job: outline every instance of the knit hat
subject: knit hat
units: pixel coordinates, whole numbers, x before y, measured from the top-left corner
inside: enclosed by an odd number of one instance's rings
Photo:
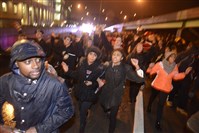
[[[172,52],[166,52],[165,55],[165,59],[167,59],[172,55],[174,55],[172,54],[176,55],[176,53],[171,51]]]
[[[24,40],[20,40],[14,43],[11,49],[11,55],[10,64],[10,68],[13,68],[13,63],[14,65],[15,61],[20,61],[33,57],[40,57],[44,58],[45,56],[45,54],[43,50],[37,43],[33,42],[23,39]]]
[[[101,52],[99,48],[95,46],[92,46],[88,48],[86,52],[86,56],[91,52],[93,52],[97,54],[97,59],[100,59],[101,57]]]

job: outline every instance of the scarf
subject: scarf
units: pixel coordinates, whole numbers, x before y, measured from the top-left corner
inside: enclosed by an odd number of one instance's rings
[[[168,73],[168,74],[172,72],[175,67],[176,63],[174,61],[172,64],[168,64],[170,63],[165,59],[162,61],[164,70]]]

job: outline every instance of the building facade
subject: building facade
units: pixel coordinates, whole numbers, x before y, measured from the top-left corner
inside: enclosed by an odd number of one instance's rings
[[[55,10],[55,2],[51,0],[0,0],[0,27],[9,27],[11,26],[13,22],[17,21],[18,22],[22,25],[27,26],[50,26],[54,20]]]

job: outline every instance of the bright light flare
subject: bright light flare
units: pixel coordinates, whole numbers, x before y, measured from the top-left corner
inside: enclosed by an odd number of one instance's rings
[[[77,7],[79,10],[81,8],[81,4],[78,4]]]
[[[80,31],[91,34],[94,30],[94,28],[93,24],[89,23],[85,24],[87,23],[83,23],[81,27],[80,26]]]

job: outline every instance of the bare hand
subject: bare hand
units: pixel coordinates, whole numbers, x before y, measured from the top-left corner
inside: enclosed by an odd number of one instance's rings
[[[189,74],[192,69],[192,67],[188,67],[185,71],[186,76],[188,74]]]
[[[104,66],[106,66],[106,67],[110,64],[107,60],[105,63],[104,61]]]
[[[156,64],[154,63],[150,63],[149,66],[149,68],[151,68]]]
[[[84,83],[88,86],[92,85],[92,82],[90,81],[84,81]]]
[[[136,69],[139,69],[138,61],[139,63],[138,59],[132,58],[131,59],[131,63],[134,64],[132,65],[136,67]]]
[[[35,127],[32,127],[27,130],[26,131],[25,133],[37,133],[37,131]]]
[[[67,55],[66,53],[63,58],[65,60],[67,60],[69,57],[68,53]]]
[[[105,83],[105,81],[101,80],[103,79],[98,78],[97,81],[100,89]]]
[[[56,71],[52,65],[48,64],[48,61],[45,61],[45,67],[47,71],[48,72],[53,75],[57,76],[57,72]]]
[[[67,64],[64,62],[61,63],[61,64],[64,71],[64,72],[68,72],[69,69]]]

